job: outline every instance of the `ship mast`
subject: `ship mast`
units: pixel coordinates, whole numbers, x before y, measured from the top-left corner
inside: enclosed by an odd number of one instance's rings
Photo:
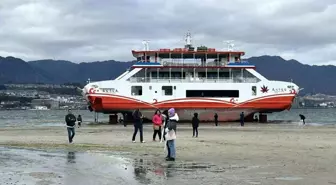
[[[150,40],[143,40],[142,43],[144,45],[144,49],[142,50],[146,51],[149,51],[149,43],[148,45],[149,41]]]
[[[191,43],[192,39],[191,34],[190,32],[187,32],[185,39],[185,44],[186,42],[185,47],[185,48],[189,48],[193,45]]]
[[[227,44],[227,51],[233,51],[234,49],[234,43],[233,42],[235,41],[231,40],[227,40],[229,41],[225,41],[223,42]]]

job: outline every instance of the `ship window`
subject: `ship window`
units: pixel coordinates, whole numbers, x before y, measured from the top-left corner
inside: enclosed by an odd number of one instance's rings
[[[176,86],[174,86],[174,90],[176,90]]]
[[[142,94],[142,86],[132,86],[131,89],[131,94],[134,96],[141,96]]]
[[[256,86],[252,86],[252,95],[255,96],[257,95],[257,90]]]
[[[162,95],[169,96],[173,95],[173,87],[171,86],[162,86]]]
[[[221,97],[226,98],[238,98],[239,96],[239,90],[186,90],[186,97]]]

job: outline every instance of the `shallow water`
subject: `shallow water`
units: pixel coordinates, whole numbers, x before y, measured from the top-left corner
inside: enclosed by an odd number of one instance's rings
[[[269,171],[263,166],[254,165],[225,164],[217,164],[192,162],[183,161],[167,162],[159,158],[154,158],[149,156],[134,159],[126,153],[91,152],[61,151],[52,151],[30,150],[7,148],[0,148],[0,184],[27,185],[33,185],[38,184],[43,185],[62,184],[66,185],[81,184],[85,185],[108,184],[128,185],[157,184],[190,184],[194,185],[199,184],[260,184],[269,183],[274,184],[275,181],[281,182],[275,184],[287,184],[294,181],[300,183],[303,178],[285,175],[281,176],[278,173]]]
[[[7,126],[60,126],[64,125],[64,117],[67,112],[64,110],[34,110],[18,111],[14,110],[12,111],[0,111],[0,127]],[[292,124],[301,124],[301,122],[298,115],[303,113],[306,117],[306,124],[309,125],[316,126],[330,124],[335,124],[336,116],[336,109],[292,109],[289,111],[285,111],[276,113],[268,114],[268,118],[269,122]],[[75,115],[81,114],[83,119],[83,124],[93,122],[94,118],[94,114],[86,110],[72,110]],[[108,121],[108,115],[99,114],[99,121],[106,122]]]

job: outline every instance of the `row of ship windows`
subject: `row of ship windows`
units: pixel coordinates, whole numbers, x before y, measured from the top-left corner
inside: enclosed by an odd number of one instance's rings
[[[238,98],[239,96],[239,90],[186,90],[186,97],[219,97]],[[162,86],[161,91],[163,96],[172,96],[174,91],[172,90],[176,90],[176,86]],[[132,86],[131,88],[131,92],[133,96],[141,96],[143,95],[142,86]],[[257,90],[256,86],[252,86],[252,95],[255,96],[257,95]],[[149,86],[149,89],[152,90],[152,86]],[[154,92],[157,93],[157,91]]]

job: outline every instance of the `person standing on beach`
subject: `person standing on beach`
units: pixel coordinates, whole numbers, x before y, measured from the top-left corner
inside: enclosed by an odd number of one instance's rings
[[[168,110],[169,119],[167,124],[166,133],[166,137],[168,148],[168,154],[166,158],[166,161],[175,161],[176,155],[176,145],[175,147],[176,141],[176,133],[177,123],[179,119],[179,118],[174,108],[172,108]]]
[[[75,135],[75,128],[76,122],[76,118],[72,113],[70,108],[68,111],[68,113],[65,117],[65,121],[67,126],[68,135],[69,143],[72,143],[73,141],[73,139]]]
[[[161,113],[159,109],[157,109],[152,119],[153,125],[153,129],[154,131],[153,136],[153,140],[154,142],[157,134],[159,138],[160,141],[161,139],[161,132],[162,120],[163,122],[162,118]]]
[[[77,119],[78,123],[78,128],[81,127],[82,119],[81,115],[78,115]]]
[[[216,112],[214,116],[215,125],[218,126],[218,114]]]
[[[195,136],[198,137],[198,129],[200,120],[198,118],[198,113],[194,113],[194,117],[192,119],[193,135],[194,138]]]
[[[145,143],[145,141],[143,139],[143,116],[140,111],[139,109],[136,109],[133,114],[134,122],[134,131],[132,139],[132,142],[135,143],[135,138],[139,129],[140,132],[140,141],[141,143]]]
[[[245,118],[244,113],[243,111],[240,115],[240,123],[242,128],[244,125],[244,116]]]
[[[164,110],[162,113],[162,119],[164,124],[163,131],[162,129],[163,133],[162,136],[164,141],[166,141],[165,134],[166,136],[166,132],[165,131],[167,127],[167,123],[169,119],[168,110]],[[166,145],[167,147],[168,150],[168,145]]]

